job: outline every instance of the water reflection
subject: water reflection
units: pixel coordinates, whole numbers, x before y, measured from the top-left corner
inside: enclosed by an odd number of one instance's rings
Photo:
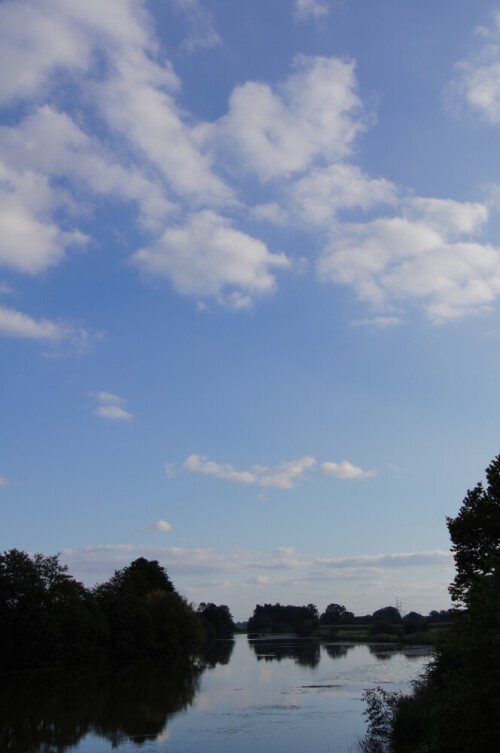
[[[208,672],[180,672],[169,666],[131,666],[114,671],[91,668],[70,673],[55,671],[0,676],[0,753],[93,753],[134,753],[171,752],[199,753],[252,753],[256,750],[285,750],[289,753],[302,753],[315,739],[315,749],[344,751],[364,729],[362,693],[364,688],[379,685],[395,690],[404,689],[426,663],[428,650],[409,648],[403,653],[389,646],[345,645],[285,637],[278,640],[272,637],[255,640],[242,635],[234,641],[219,641],[207,659]]]
[[[355,647],[351,644],[349,645],[329,644],[325,644],[324,648],[329,657],[333,659],[338,659],[347,655],[348,651],[353,649]]]
[[[138,746],[148,741],[154,740],[164,731],[170,717],[190,706],[199,687],[200,670],[194,671],[162,665],[148,666],[141,664],[118,669],[99,670],[95,668],[70,672],[52,671],[3,676],[0,686],[0,751],[7,753],[61,753],[90,733],[107,740],[114,749],[128,739]],[[234,644],[228,640],[214,646],[208,659],[208,665],[214,667],[219,663],[228,664]]]
[[[216,664],[225,665],[229,664],[235,643],[233,639],[222,639],[215,642],[204,658],[206,667],[211,668],[215,668]]]
[[[397,655],[402,655],[407,659],[411,661],[419,660],[423,657],[426,657],[432,655],[433,651],[432,647],[426,646],[419,646],[397,647],[386,644],[370,644],[368,647],[371,654],[381,661],[386,661]]]
[[[264,660],[265,662],[280,661],[284,659],[293,659],[295,663],[301,666],[314,667],[318,665],[320,660],[320,644],[316,641],[310,641],[303,639],[276,639],[268,638],[260,639],[249,639],[249,644],[259,661]]]

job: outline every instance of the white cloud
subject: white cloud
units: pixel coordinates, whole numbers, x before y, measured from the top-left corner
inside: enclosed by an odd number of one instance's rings
[[[96,394],[97,403],[99,403],[95,411],[95,415],[109,420],[118,421],[132,421],[134,417],[131,413],[125,410],[122,406],[126,403],[125,399],[118,395],[102,391]]]
[[[258,480],[258,485],[266,487],[276,487],[284,489],[293,488],[299,481],[303,480],[307,471],[315,468],[316,462],[314,458],[310,456],[305,457],[287,462],[282,463],[274,467],[269,467],[257,465],[253,466],[253,471],[257,474]]]
[[[140,221],[149,229],[158,229],[175,208],[168,199],[161,185],[147,176],[145,171],[133,166],[125,166],[94,138],[88,136],[67,114],[59,112],[47,105],[35,109],[17,125],[0,127],[0,149],[13,174],[17,174],[17,180],[37,179],[43,186],[52,209],[68,203],[68,195],[60,189],[49,189],[48,182],[51,177],[65,177],[71,180],[73,194],[80,188],[80,193],[89,189],[95,194],[115,197],[127,201],[137,201]],[[22,198],[26,200],[25,191]],[[38,184],[37,195],[40,189]]]
[[[349,557],[328,558],[320,557],[315,558],[314,564],[329,568],[336,569],[365,567],[376,568],[394,568],[418,566],[428,566],[444,564],[452,564],[453,557],[450,551],[446,550],[434,550],[432,551],[394,553],[389,553],[373,555],[361,555]]]
[[[366,211],[376,205],[383,204],[396,204],[397,194],[395,186],[385,179],[374,179],[369,177],[357,166],[347,163],[338,163],[324,167],[316,168],[292,185],[289,192],[294,215],[298,214],[305,222],[318,225],[331,223],[335,218],[337,212],[342,209],[360,208]]]
[[[404,208],[404,215],[414,222],[422,222],[435,230],[446,238],[452,238],[464,235],[475,234],[482,231],[488,219],[488,207],[480,202],[462,202],[449,199],[444,199],[417,197],[412,197],[406,201]]]
[[[325,475],[333,476],[343,479],[349,479],[376,476],[375,471],[362,469],[345,460],[339,463],[329,462],[322,463],[318,468],[316,459],[311,456],[305,456],[299,459],[281,463],[273,467],[255,464],[248,470],[240,470],[229,464],[219,464],[198,455],[194,454],[187,458],[182,467],[186,471],[211,475],[221,480],[245,484],[253,484],[263,487],[272,487],[284,489],[294,488],[298,483],[309,478],[308,473],[318,471]],[[282,549],[276,550],[282,555],[291,550]]]
[[[183,469],[193,472],[213,475],[222,480],[246,484],[252,484],[257,482],[257,476],[253,473],[249,471],[239,471],[232,466],[227,464],[221,465],[200,456],[193,454],[187,458],[183,465]]]
[[[15,309],[0,306],[0,336],[43,341],[53,344],[58,344],[65,342],[76,350],[84,350],[89,340],[89,335],[87,331],[62,322],[57,322],[47,319],[41,319],[37,320]]]
[[[33,2],[21,0],[17,2],[3,2],[0,7],[0,103],[10,102],[26,97],[39,97],[45,94],[48,81],[56,69],[65,69],[81,71],[89,64],[90,49],[88,39],[71,24],[70,18],[60,13],[59,3]]]
[[[160,232],[169,213],[175,208],[163,185],[166,181],[179,196],[213,205],[233,200],[232,191],[213,173],[209,156],[200,150],[187,117],[176,105],[173,96],[180,84],[170,63],[161,61],[150,17],[140,0],[107,0],[105,14],[98,0],[78,4],[57,0],[24,0],[0,4],[0,103],[21,99],[42,100],[48,98],[52,89],[70,84],[74,90],[93,103],[112,133],[120,159],[74,123],[68,114],[58,112],[46,105],[34,110],[22,121],[0,130],[0,158],[6,160],[0,172],[0,263],[34,275],[61,261],[68,245],[88,240],[80,232],[63,230],[59,212],[68,214],[71,203],[82,198],[82,191],[139,203],[139,220],[149,230]],[[196,17],[204,16],[200,5],[190,0],[190,15]],[[69,180],[71,192],[62,189],[60,178]]]
[[[285,489],[290,489],[303,479],[307,471],[313,468],[316,464],[315,458],[307,457],[280,464],[274,467],[255,465],[248,471],[241,471],[228,464],[218,464],[198,455],[191,455],[186,460],[183,466],[183,470],[211,475],[222,480],[246,484],[254,484],[265,487],[273,487]]]
[[[338,463],[334,462],[326,462],[321,464],[320,469],[323,474],[342,479],[351,479],[372,477],[376,475],[375,471],[371,470],[364,470],[348,461],[344,460]]]
[[[115,405],[101,405],[96,410],[96,415],[100,417],[112,420],[119,421],[130,421],[133,419],[133,415],[125,410],[119,406]]]
[[[251,587],[267,586],[270,599],[282,599],[283,588],[293,585],[295,598],[306,603],[312,600],[320,606],[330,603],[333,585],[340,603],[357,612],[365,614],[394,601],[394,593],[398,593],[405,603],[422,604],[422,609],[443,608],[448,604],[446,585],[452,576],[453,560],[451,552],[442,550],[375,554],[363,554],[339,557],[302,557],[286,546],[266,555],[259,551],[237,550],[226,552],[205,548],[191,549],[176,547],[122,545],[92,546],[82,550],[62,550],[61,560],[68,564],[73,575],[89,585],[109,578],[115,569],[123,568],[137,557],[157,559],[173,578],[176,586],[186,593],[200,588],[223,587],[230,589],[226,598],[233,612],[236,602],[243,618],[250,614],[258,596],[252,596]],[[256,576],[249,578],[249,571],[257,572]],[[242,584],[245,584],[245,595],[242,599]],[[422,581],[422,572],[428,580]]]
[[[168,278],[179,292],[200,298],[214,297],[234,309],[250,306],[254,296],[271,292],[275,287],[275,280],[272,273],[273,268],[286,269],[291,264],[284,254],[271,254],[264,243],[232,227],[230,221],[209,210],[205,210],[188,218],[185,224],[167,229],[161,237],[148,247],[141,249],[134,254],[133,261],[141,270],[151,275]]]
[[[153,532],[170,532],[172,529],[172,525],[168,522],[161,519],[148,526],[146,526],[146,530]]]
[[[482,40],[482,47],[467,60],[463,60],[455,64],[456,76],[447,88],[446,93],[453,105],[460,107],[464,106],[480,114],[487,121],[493,124],[500,123],[500,11],[495,11],[492,15],[492,21],[490,27],[481,27],[477,30]]]
[[[421,307],[433,322],[438,323],[489,310],[500,293],[500,249],[480,242],[469,236],[480,231],[487,217],[487,210],[483,205],[445,200],[411,198],[401,208],[401,216],[376,219],[370,222],[337,226],[317,263],[317,270],[320,278],[352,287],[360,299],[366,301],[379,308],[391,309],[394,305],[411,304]]]
[[[333,58],[298,56],[294,62],[295,71],[275,93],[266,83],[248,82],[235,88],[231,94],[228,114],[214,125],[200,129],[200,136],[210,139],[226,152],[228,148],[234,151],[245,168],[265,181],[277,177],[286,177],[309,168],[317,160],[335,161],[343,158],[351,152],[354,139],[364,129],[361,102],[356,92],[356,81],[353,62]]]
[[[62,230],[51,220],[53,193],[46,178],[33,172],[18,172],[9,168],[1,159],[0,153],[0,265],[33,275],[43,271],[61,261],[64,257],[66,247],[73,245],[83,245],[88,241],[87,237],[78,231],[68,232]]]

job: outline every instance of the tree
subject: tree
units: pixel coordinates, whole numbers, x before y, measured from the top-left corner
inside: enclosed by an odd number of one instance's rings
[[[232,616],[229,609],[226,605],[222,605],[218,606],[212,603],[206,603],[202,602],[199,606],[197,612],[211,633],[217,638],[233,637],[235,628]]]
[[[453,601],[458,605],[466,608],[470,607],[471,592],[477,588],[480,583],[498,573],[500,562],[500,454],[486,468],[487,484],[486,490],[480,482],[473,489],[468,491],[456,518],[447,517],[447,524],[451,539],[456,568],[456,576],[449,589]]]
[[[325,625],[332,625],[350,623],[354,621],[354,614],[346,609],[345,605],[340,605],[336,603],[330,603],[320,617],[320,622]]]
[[[368,717],[387,719],[388,725],[369,728],[373,738],[363,741],[362,750],[396,753],[497,753],[500,749],[500,589],[500,455],[486,468],[487,488],[480,483],[467,492],[456,518],[447,518],[456,567],[456,575],[449,589],[453,600],[461,609],[455,612],[456,619],[437,650],[436,655],[425,676],[416,685],[412,694],[396,697],[387,704],[383,696],[368,697]],[[431,614],[432,618],[441,617],[440,613]]]

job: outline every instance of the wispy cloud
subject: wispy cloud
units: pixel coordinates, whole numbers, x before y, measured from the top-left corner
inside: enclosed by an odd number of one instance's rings
[[[500,293],[500,249],[481,242],[480,235],[488,216],[488,208],[480,203],[460,202],[450,200],[414,197],[403,202],[398,216],[380,218],[364,223],[354,223],[336,227],[317,264],[317,271],[320,279],[351,286],[360,299],[379,309],[390,309],[396,306],[416,306],[422,309],[433,323],[441,323],[490,310]]]
[[[332,7],[343,4],[344,0],[295,0],[294,13],[294,17],[299,21],[304,21],[311,18],[317,21],[318,20],[328,15]]]
[[[151,532],[156,532],[161,533],[172,532],[172,525],[165,520],[161,519],[147,526],[145,526],[145,530]]]
[[[180,48],[191,54],[192,53],[200,50],[207,50],[221,43],[221,39],[214,27],[212,15],[202,4],[199,0],[173,0],[174,6],[178,8],[185,16],[188,26],[188,34],[182,43]]]
[[[8,483],[7,479],[2,476],[0,476],[0,488],[8,485]]]
[[[0,336],[41,341],[47,343],[53,347],[66,347],[69,351],[83,352],[87,347],[91,338],[86,329],[79,328],[67,323],[54,321],[47,319],[35,319],[24,313],[8,307],[0,306]]]
[[[126,400],[118,395],[112,393],[100,391],[102,392],[97,393],[96,398],[98,405],[95,411],[95,415],[105,419],[116,421],[124,421],[128,422],[133,420],[134,416],[123,408],[123,405],[126,404]]]
[[[209,582],[221,581],[238,584],[243,576],[246,585],[303,585],[333,581],[347,588],[355,581],[359,589],[364,583],[384,587],[404,571],[405,588],[410,588],[409,578],[413,581],[420,571],[438,572],[445,583],[448,579],[453,565],[452,553],[444,550],[354,555],[341,557],[304,557],[289,547],[283,547],[266,554],[260,551],[238,550],[222,552],[209,548],[192,548],[126,545],[101,545],[78,550],[66,549],[61,552],[62,560],[70,565],[71,571],[88,583],[108,578],[114,570],[126,566],[134,559],[141,556],[158,560],[173,575],[189,586],[201,585],[193,577],[213,575]],[[249,576],[249,571],[258,571],[255,576]]]

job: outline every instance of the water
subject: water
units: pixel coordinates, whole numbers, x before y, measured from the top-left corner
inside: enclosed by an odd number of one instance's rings
[[[405,690],[424,668],[432,653],[427,649],[413,648],[402,651],[380,646],[324,644],[295,639],[249,641],[242,634],[233,642],[220,642],[212,658],[212,666],[200,674],[175,673],[172,668],[130,667],[113,672],[33,673],[3,680],[0,695],[0,750],[4,753],[108,753],[233,753],[346,753],[365,728],[361,695],[365,688],[380,685],[388,690]]]

